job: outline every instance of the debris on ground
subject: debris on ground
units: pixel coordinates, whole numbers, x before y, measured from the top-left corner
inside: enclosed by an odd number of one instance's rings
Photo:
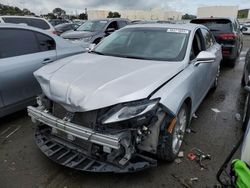
[[[21,127],[22,126],[18,126],[18,127],[9,133],[6,132],[8,132],[10,129],[10,128],[5,129],[3,132],[2,131],[0,135],[4,135],[4,134],[8,133],[6,134],[8,135],[0,138],[3,139],[3,143],[4,142],[10,137],[18,131]]]
[[[175,163],[179,164],[182,163],[182,160],[178,158],[176,160],[175,158]]]
[[[187,128],[186,131],[186,133],[196,133],[196,131],[190,128]]]
[[[188,154],[187,157],[190,161],[194,161],[195,160],[199,165],[201,169],[202,170],[207,169],[207,166],[202,162],[205,160],[211,160],[211,156],[210,154],[206,154],[206,153],[197,148],[193,148]]]
[[[195,113],[191,116],[196,119],[199,117],[195,114]]]
[[[216,113],[220,113],[221,111],[219,109],[215,108],[211,108],[212,111]]]
[[[174,174],[171,174],[173,178],[174,177],[183,187],[188,188],[192,188],[191,185],[190,186],[188,182],[186,182],[186,180],[184,178],[180,178],[180,177]]]
[[[183,158],[184,156],[184,152],[182,151],[181,150],[178,154],[179,159],[180,158]]]
[[[237,121],[241,121],[241,115],[238,113],[235,114],[235,118]]]
[[[190,178],[190,180],[191,182],[198,181],[198,178],[196,177],[192,177],[194,178]]]

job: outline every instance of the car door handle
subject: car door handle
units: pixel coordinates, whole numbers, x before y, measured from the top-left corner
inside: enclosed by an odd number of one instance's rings
[[[49,58],[47,58],[43,60],[42,63],[43,64],[45,65],[50,63],[54,61]]]

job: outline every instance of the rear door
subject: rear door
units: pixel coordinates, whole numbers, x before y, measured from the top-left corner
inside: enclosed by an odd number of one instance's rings
[[[2,96],[3,104],[5,107],[22,102],[36,96],[41,91],[38,83],[33,75],[33,72],[42,66],[55,60],[56,58],[56,50],[55,41],[50,37],[41,33],[35,32],[29,30],[21,29],[5,28],[0,30],[0,92]]]
[[[208,63],[207,68],[207,73],[208,74],[204,75],[209,83],[210,86],[214,81],[218,68],[218,66],[220,63],[222,57],[221,56],[221,47],[216,43],[214,38],[212,34],[209,30],[205,29],[201,28],[203,29],[201,29],[204,40],[205,45],[205,49],[206,51],[211,53],[215,55],[216,57],[214,63]]]

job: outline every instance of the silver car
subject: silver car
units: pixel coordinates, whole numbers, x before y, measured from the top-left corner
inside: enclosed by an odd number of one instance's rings
[[[173,161],[179,153],[186,129],[189,125],[193,115],[210,89],[216,88],[220,69],[220,63],[222,59],[221,46],[217,44],[213,36],[205,26],[190,24],[184,25],[172,24],[140,24],[128,26],[115,32],[96,46],[91,52],[60,60],[53,64],[44,67],[34,73],[45,94],[37,98],[38,107],[28,107],[28,113],[37,126],[36,133],[36,142],[39,148],[51,159],[60,164],[83,171],[104,172],[134,172],[157,165],[157,160],[152,158],[152,154],[163,160]]]
[[[33,72],[43,66],[56,60],[72,55],[83,52],[85,49],[79,46],[47,32],[42,30],[31,27],[14,24],[0,24],[0,117],[25,108],[29,105],[35,102],[35,98],[41,91],[40,86],[34,77]]]

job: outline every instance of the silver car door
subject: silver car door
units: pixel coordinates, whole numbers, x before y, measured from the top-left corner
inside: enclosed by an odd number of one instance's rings
[[[213,83],[217,73],[218,68],[218,64],[219,66],[221,60],[220,53],[221,48],[220,47],[215,41],[215,40],[211,32],[206,29],[201,29],[205,44],[206,51],[210,52],[216,56],[215,62],[211,64],[207,67],[209,68],[207,71],[206,77],[209,82],[209,86]],[[207,89],[209,89],[208,87]]]
[[[207,75],[211,65],[210,63],[206,63],[196,64],[196,58],[200,52],[205,50],[204,40],[200,29],[198,29],[195,34],[194,37],[191,52],[190,57],[192,69],[193,75],[193,82],[195,87],[194,90],[196,91],[193,97],[193,100],[195,104],[193,104],[195,109],[199,104],[200,104],[205,95],[207,91],[208,85]]]
[[[34,32],[29,30],[19,29],[0,29],[0,46],[4,45],[0,49],[0,92],[2,96],[3,103],[5,107],[19,103],[27,100],[37,95],[41,91],[38,83],[33,75],[33,72],[44,65],[51,62],[56,59],[56,52],[55,47],[53,43],[50,51],[46,51],[46,40],[39,40],[39,32],[38,35]]]

